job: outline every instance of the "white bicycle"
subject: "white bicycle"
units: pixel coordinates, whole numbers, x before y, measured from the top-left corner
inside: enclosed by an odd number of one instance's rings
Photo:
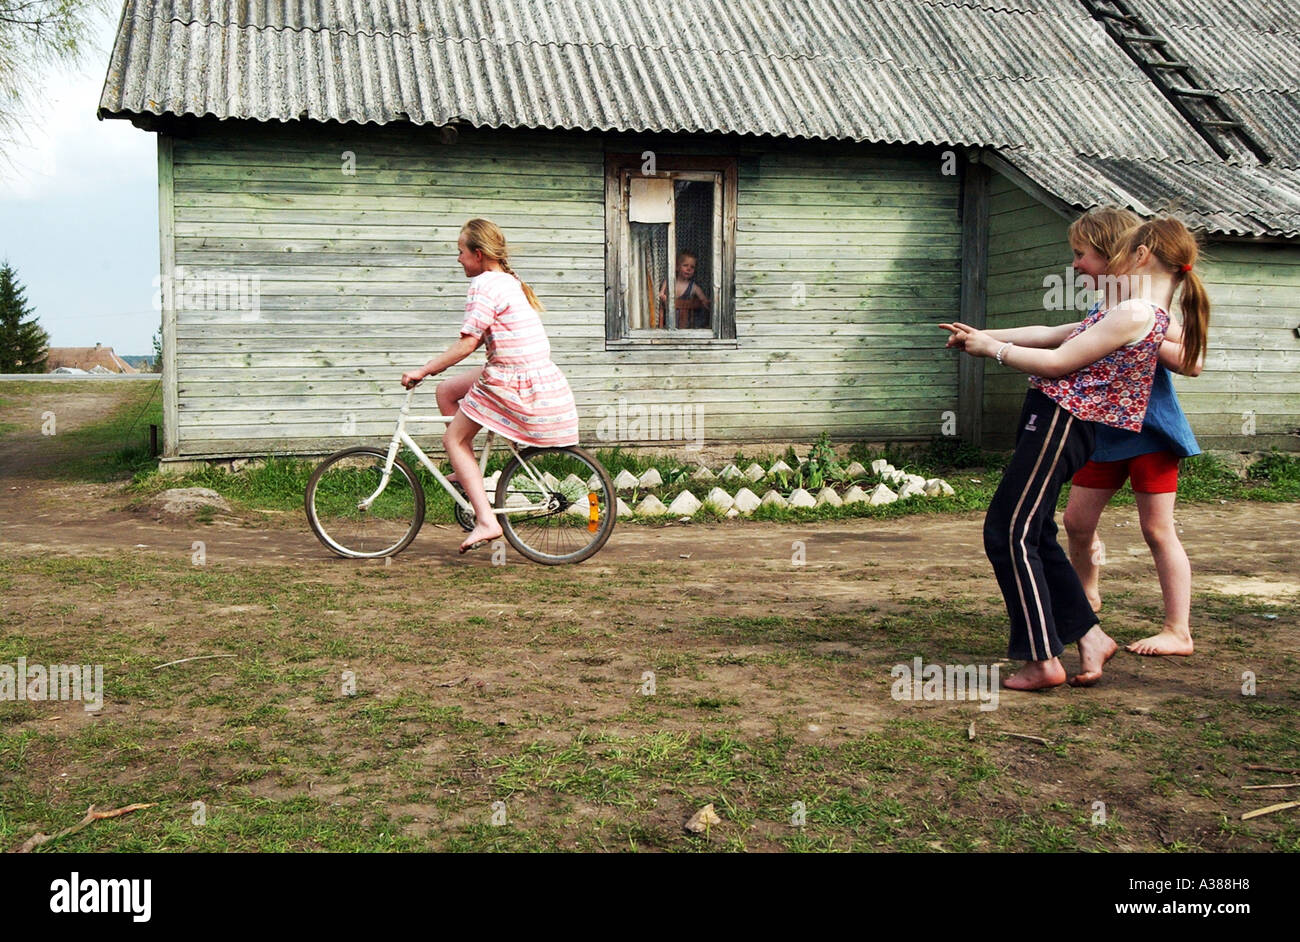
[[[401,408],[388,449],[369,446],[347,448],[327,457],[314,471],[305,490],[305,508],[310,527],[323,544],[333,552],[347,558],[375,558],[395,555],[412,542],[424,521],[425,491],[418,475],[397,455],[402,444],[409,448],[432,477],[452,497],[456,520],[467,533],[474,528],[474,510],[458,484],[452,484],[406,431],[407,423],[447,424],[454,416],[410,415],[413,387]],[[523,556],[538,563],[552,565],[581,562],[596,553],[611,536],[617,514],[616,494],[609,473],[596,459],[579,447],[520,447],[503,436],[512,456],[497,479],[493,512],[499,515],[505,539]],[[497,435],[489,430],[479,458],[479,470],[484,473]]]

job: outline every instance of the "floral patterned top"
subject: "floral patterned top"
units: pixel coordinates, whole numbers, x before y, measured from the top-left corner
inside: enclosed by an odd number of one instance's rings
[[[1150,397],[1159,350],[1169,323],[1169,314],[1153,303],[1154,324],[1146,336],[1134,344],[1121,347],[1097,361],[1055,380],[1030,375],[1029,382],[1077,418],[1135,432],[1141,432]],[[1086,317],[1075,329],[1067,340],[1095,325],[1108,312],[1098,309]]]

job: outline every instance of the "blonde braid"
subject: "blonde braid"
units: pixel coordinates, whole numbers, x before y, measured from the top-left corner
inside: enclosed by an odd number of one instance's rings
[[[503,257],[498,260],[501,266],[503,271],[515,277],[519,283],[527,299],[532,307],[540,313],[546,310],[531,287],[520,278],[513,270],[510,265],[507,257]]]
[[[546,310],[531,287],[520,279],[510,266],[508,259],[508,248],[503,234],[498,226],[489,220],[478,218],[467,221],[461,231],[466,237],[467,248],[482,251],[485,256],[498,262],[501,266],[502,270],[516,278],[531,306],[539,313]]]

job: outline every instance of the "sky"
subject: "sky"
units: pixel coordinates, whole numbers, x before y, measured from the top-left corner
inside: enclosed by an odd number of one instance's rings
[[[13,268],[40,325],[49,333],[51,346],[112,346],[119,355],[150,355],[161,315],[154,305],[159,262],[156,136],[120,119],[99,120],[95,117],[121,7],[95,21],[95,34],[79,67],[49,66],[35,85],[39,93],[24,100],[24,139],[4,145],[5,159],[0,159],[0,258]]]

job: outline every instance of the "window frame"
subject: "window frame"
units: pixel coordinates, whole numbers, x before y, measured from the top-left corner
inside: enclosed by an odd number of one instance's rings
[[[737,179],[737,158],[729,155],[670,155],[655,152],[656,172],[706,173],[721,174],[721,218],[719,231],[714,234],[715,246],[720,241],[716,296],[712,299],[716,326],[707,333],[702,329],[675,328],[630,330],[627,325],[627,312],[624,286],[625,244],[629,235],[627,215],[628,197],[624,175],[640,171],[645,159],[640,153],[607,153],[605,165],[606,221],[606,350],[648,346],[663,349],[738,348],[735,321],[735,247]]]

